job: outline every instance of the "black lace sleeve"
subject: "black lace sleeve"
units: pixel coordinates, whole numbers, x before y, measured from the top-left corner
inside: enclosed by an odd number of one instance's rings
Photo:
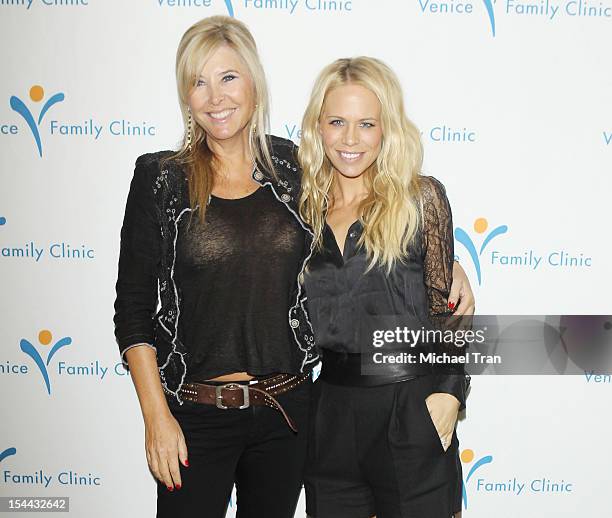
[[[447,306],[447,300],[451,289],[454,254],[453,226],[451,209],[443,185],[433,177],[423,176],[421,180],[421,186],[423,209],[423,233],[424,279],[428,297],[430,318],[435,328],[443,330],[448,329],[448,318],[451,314]],[[466,393],[470,380],[469,376],[465,374],[463,363],[455,364],[436,364],[436,391],[452,394],[460,401],[460,409],[465,408]],[[453,343],[440,342],[436,344],[438,354],[444,353],[451,356],[465,353],[464,347],[458,347]]]

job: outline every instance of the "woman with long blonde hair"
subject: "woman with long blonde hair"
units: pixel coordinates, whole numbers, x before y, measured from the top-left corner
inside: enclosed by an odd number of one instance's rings
[[[453,273],[453,245],[451,209],[442,184],[436,178],[421,175],[422,149],[419,132],[406,116],[401,87],[396,75],[382,62],[365,56],[352,59],[339,59],[324,69],[316,81],[303,120],[299,159],[303,169],[300,214],[314,231],[315,252],[304,275],[309,310],[323,365],[315,387],[311,418],[306,479],[307,513],[314,518],[418,517],[447,518],[460,510],[460,476],[457,463],[458,445],[455,429],[458,413],[464,406],[469,380],[461,365],[446,369],[424,361],[410,361],[410,354],[421,351],[454,356],[463,353],[451,343],[415,341],[410,331],[442,329],[453,308],[448,303]]]
[[[157,517],[175,518],[198,516],[224,517],[234,484],[237,492],[237,517],[292,518],[302,485],[312,367],[319,362],[299,280],[311,251],[310,235],[297,214],[298,172],[293,143],[267,134],[269,108],[265,76],[253,37],[244,24],[232,18],[217,16],[200,20],[184,33],[177,52],[176,73],[180,107],[186,129],[181,149],[139,156],[128,197],[122,231],[115,311],[115,332],[122,358],[134,381],[145,423],[145,449],[150,470],[157,480]]]

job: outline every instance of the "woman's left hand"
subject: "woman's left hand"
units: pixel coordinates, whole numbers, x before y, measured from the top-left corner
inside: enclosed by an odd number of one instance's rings
[[[446,393],[433,393],[426,398],[425,402],[433,423],[439,435],[444,450],[446,451],[450,445],[458,415],[458,411],[461,403],[453,395]]]
[[[460,264],[456,260],[453,263],[453,279],[448,300],[448,306],[452,311],[456,305],[455,316],[468,315],[473,315],[475,310],[475,300],[468,277]]]

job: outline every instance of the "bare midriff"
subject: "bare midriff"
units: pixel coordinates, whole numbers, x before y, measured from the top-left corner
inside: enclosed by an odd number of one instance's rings
[[[255,377],[245,372],[237,372],[223,375],[210,379],[210,381],[221,381],[225,382],[240,381],[246,381],[251,380]]]

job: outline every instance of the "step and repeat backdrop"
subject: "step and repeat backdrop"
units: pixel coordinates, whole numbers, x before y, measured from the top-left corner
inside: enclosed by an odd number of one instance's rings
[[[120,226],[135,158],[142,153],[176,147],[182,132],[174,79],[174,55],[181,34],[196,20],[216,13],[245,20],[257,40],[272,91],[272,133],[299,142],[302,111],[316,74],[327,63],[341,56],[369,55],[384,59],[401,77],[410,116],[422,131],[426,158],[424,171],[444,182],[453,208],[457,257],[470,277],[480,314],[611,314],[612,272],[608,203],[612,190],[612,0],[0,0],[1,81],[0,86],[0,319],[0,496],[70,496],[70,516],[93,518],[154,516],[156,485],[145,464],[143,422],[132,381],[119,362],[112,321]],[[477,518],[556,517],[598,518],[610,515],[609,489],[612,484],[611,412],[612,379],[592,369],[574,376],[474,376],[467,410],[459,425],[464,478],[463,515]],[[305,516],[303,497],[295,516]],[[227,516],[236,515],[233,498]]]

